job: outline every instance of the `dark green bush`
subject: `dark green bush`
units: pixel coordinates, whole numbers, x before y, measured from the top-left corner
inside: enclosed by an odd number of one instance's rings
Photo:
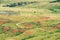
[[[11,4],[6,6],[13,7],[17,6],[17,4],[15,3]]]
[[[60,2],[60,0],[54,0],[56,1],[51,1],[50,3]]]
[[[19,2],[10,4],[4,5],[2,6],[5,7],[10,7],[21,6],[28,4],[36,3],[38,2],[34,1],[32,2]]]
[[[60,32],[60,28],[55,31],[56,32]]]
[[[55,0],[58,2],[60,2],[60,0]]]

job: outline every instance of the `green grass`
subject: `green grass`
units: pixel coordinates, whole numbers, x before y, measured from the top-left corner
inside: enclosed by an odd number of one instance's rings
[[[50,1],[54,1],[52,0],[12,0],[14,1],[6,0],[0,0],[1,1],[0,4],[1,4],[0,8],[0,12],[9,11],[11,12],[12,10],[12,13],[15,12],[20,14],[16,16],[17,15],[9,15],[11,16],[4,15],[0,16],[0,18],[4,19],[8,19],[12,21],[11,23],[6,21],[5,21],[2,25],[0,21],[0,40],[60,40],[60,25],[58,25],[56,24],[58,24],[60,23],[60,3],[56,2],[57,3],[49,3]],[[5,5],[10,4],[10,5],[14,3],[23,2],[33,2],[36,1],[40,3],[27,4],[19,6],[20,5],[18,5],[14,7],[2,7]],[[5,27],[9,27],[10,29],[8,30],[4,29],[6,30],[1,29]],[[56,25],[58,26],[56,26],[57,29],[55,29],[55,24]],[[15,29],[15,30],[12,29],[16,28]],[[18,29],[18,33],[17,31]],[[30,27],[32,28],[29,28]]]

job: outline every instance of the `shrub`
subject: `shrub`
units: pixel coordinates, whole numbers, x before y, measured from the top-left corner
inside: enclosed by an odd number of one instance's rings
[[[58,2],[60,2],[60,0],[55,0]]]
[[[6,6],[9,7],[14,7],[18,5],[15,3],[11,4]]]
[[[54,0],[56,1],[51,1],[50,3],[60,2],[60,0]]]
[[[10,4],[4,5],[2,6],[5,7],[10,7],[21,6],[28,4],[36,3],[36,1],[32,1],[34,2],[19,2]]]
[[[22,3],[20,2],[16,3],[19,5],[22,5]]]
[[[60,32],[60,28],[55,31],[56,32]]]

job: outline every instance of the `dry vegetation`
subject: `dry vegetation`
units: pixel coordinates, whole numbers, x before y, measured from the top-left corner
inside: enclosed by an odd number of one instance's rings
[[[10,1],[7,0],[3,1],[5,0],[0,0],[1,1],[0,5],[1,3],[0,10],[0,40],[60,40],[60,2],[56,1],[58,2],[56,2],[52,0],[12,0],[14,1],[8,0]]]

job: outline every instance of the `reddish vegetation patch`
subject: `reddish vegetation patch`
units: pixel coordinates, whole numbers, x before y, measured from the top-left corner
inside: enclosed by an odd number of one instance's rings
[[[23,34],[26,36],[31,35],[36,32],[33,30],[28,30],[30,31],[27,31]]]
[[[43,20],[51,20],[51,18],[49,17],[39,17]]]
[[[17,33],[18,31],[18,29],[12,29],[11,32],[13,33]]]
[[[38,29],[42,30],[46,30],[46,28],[44,27],[42,27]]]
[[[0,24],[3,24],[5,22],[1,21],[0,20]]]
[[[54,26],[53,30],[57,30],[59,28],[55,27]]]
[[[4,32],[5,31],[7,31],[11,28],[7,27],[3,27]]]
[[[54,29],[56,29],[60,28],[60,22],[58,25],[57,23],[54,27]]]
[[[32,28],[33,25],[31,24],[27,24],[26,27],[28,28]]]
[[[21,29],[21,30],[18,31],[20,32],[25,32],[26,30],[25,29]]]

